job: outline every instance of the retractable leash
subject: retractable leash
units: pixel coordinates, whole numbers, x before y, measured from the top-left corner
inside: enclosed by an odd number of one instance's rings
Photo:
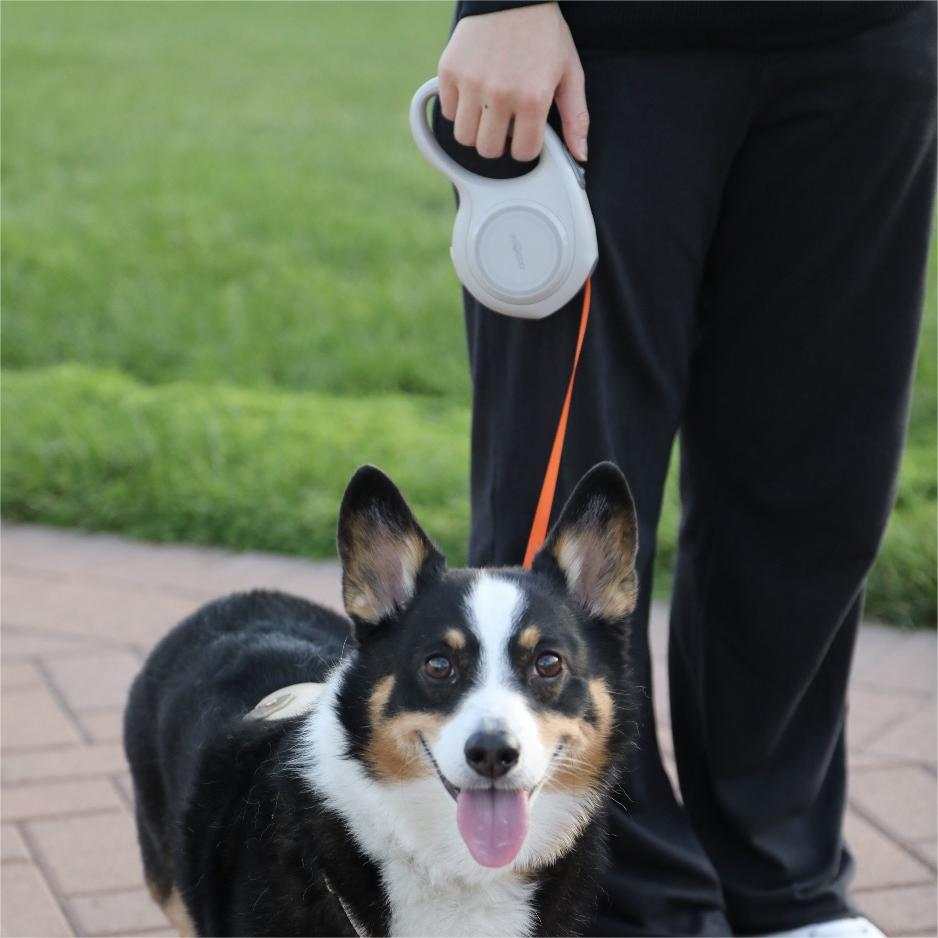
[[[574,386],[589,317],[591,293],[590,276],[599,257],[594,222],[585,189],[585,174],[549,125],[545,129],[544,146],[537,166],[524,176],[510,179],[493,179],[480,176],[459,165],[442,148],[432,132],[427,115],[427,103],[438,94],[438,81],[434,77],[417,90],[410,107],[410,123],[414,140],[425,159],[451,180],[459,195],[459,205],[454,224],[450,253],[458,279],[480,303],[501,314],[526,319],[541,319],[557,311],[583,289],[580,324],[571,370],[525,553],[524,568],[530,568],[533,558],[545,539],[554,498]]]

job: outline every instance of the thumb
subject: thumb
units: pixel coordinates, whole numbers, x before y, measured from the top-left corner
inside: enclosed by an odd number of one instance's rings
[[[576,159],[586,162],[587,156],[587,135],[589,124],[589,116],[586,102],[584,73],[578,59],[574,56],[562,76],[555,95],[555,100],[561,120],[565,144]]]

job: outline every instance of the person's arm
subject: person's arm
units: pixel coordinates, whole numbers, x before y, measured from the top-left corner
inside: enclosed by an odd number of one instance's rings
[[[583,70],[569,30],[556,2],[542,2],[533,4],[471,3],[456,27],[439,61],[440,105],[443,116],[455,123],[454,136],[461,145],[474,146],[480,155],[488,159],[502,155],[511,125],[511,157],[522,161],[533,160],[541,151],[545,124],[551,104],[555,102],[562,122],[564,141],[574,157],[584,162],[587,157],[588,110],[586,105]]]

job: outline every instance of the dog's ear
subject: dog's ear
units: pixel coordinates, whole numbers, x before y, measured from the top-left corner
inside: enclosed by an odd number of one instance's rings
[[[615,465],[606,461],[592,468],[579,482],[534,562],[533,570],[560,579],[566,588],[591,615],[609,621],[621,620],[635,609],[638,587],[635,567],[638,544],[638,529],[634,504],[626,479]]]
[[[338,548],[343,570],[343,598],[346,611],[353,622],[355,639],[361,640],[382,621],[405,607],[425,581],[441,574],[445,560],[417,523],[399,490],[385,474],[373,466],[364,466],[358,469],[348,484],[340,510],[338,528]]]

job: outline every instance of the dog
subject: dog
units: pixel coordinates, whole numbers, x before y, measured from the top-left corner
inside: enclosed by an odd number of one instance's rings
[[[125,746],[133,778],[139,841],[150,892],[183,935],[565,935],[581,933],[593,915],[607,852],[606,814],[621,755],[631,739],[627,659],[628,621],[636,601],[637,517],[626,479],[606,462],[592,469],[577,486],[529,571],[518,568],[449,569],[390,479],[373,467],[362,467],[351,479],[341,505],[337,534],[347,617],[283,593],[258,591],[233,595],[210,603],[181,623],[158,644],[134,682],[125,716]],[[313,701],[291,711],[292,684]]]

